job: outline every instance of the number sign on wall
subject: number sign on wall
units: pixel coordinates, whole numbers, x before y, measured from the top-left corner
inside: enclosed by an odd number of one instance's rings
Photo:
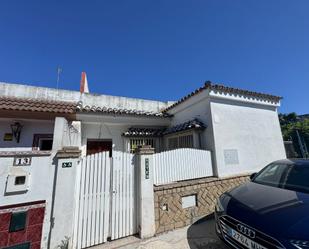
[[[145,160],[145,179],[149,179],[149,160],[147,157]]]
[[[15,156],[13,165],[16,166],[30,166],[31,164],[31,157],[16,157]]]

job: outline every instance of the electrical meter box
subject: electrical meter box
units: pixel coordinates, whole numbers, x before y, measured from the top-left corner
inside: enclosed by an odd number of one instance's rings
[[[4,192],[7,194],[15,194],[27,192],[29,190],[30,182],[30,173],[22,169],[12,169],[9,173],[7,177],[6,191]]]

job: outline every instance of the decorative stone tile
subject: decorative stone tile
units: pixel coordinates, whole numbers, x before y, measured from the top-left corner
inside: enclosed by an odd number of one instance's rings
[[[0,214],[0,231],[8,231],[9,229],[10,221],[11,217],[11,213],[2,213],[4,214]]]
[[[27,230],[27,241],[34,242],[39,242],[41,241],[42,229],[42,224],[38,224],[38,225],[29,226]]]
[[[42,224],[43,222],[45,211],[45,209],[43,208],[34,208],[36,209],[31,209],[28,211],[29,223],[28,225],[31,226],[37,224]]]
[[[13,246],[24,243],[30,242],[30,247],[36,249],[40,249],[41,245],[40,244],[41,240],[43,223],[44,219],[45,211],[45,205],[46,205],[44,200],[38,201],[2,206],[0,210],[0,249],[4,247]],[[27,212],[26,223],[24,229],[19,231],[13,232],[9,232],[12,214],[15,212]]]
[[[0,248],[4,247],[8,245],[8,241],[9,233],[6,231],[2,231],[4,232],[0,232]]]
[[[27,241],[26,240],[26,230],[23,230],[21,231],[9,233],[9,245],[12,245],[17,244],[23,242]]]
[[[40,242],[36,242],[38,243],[31,243],[31,245],[30,249],[40,249],[41,245],[40,246]]]

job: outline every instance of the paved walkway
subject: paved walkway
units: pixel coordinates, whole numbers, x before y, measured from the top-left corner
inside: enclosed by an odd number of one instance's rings
[[[112,242],[102,245],[94,247],[93,249],[110,249],[114,248],[127,249],[205,249],[228,249],[217,237],[215,233],[214,226],[214,219],[210,218],[205,218],[200,220],[194,224],[190,226],[179,229],[166,233],[160,235],[146,240],[141,240],[135,237],[130,237]]]

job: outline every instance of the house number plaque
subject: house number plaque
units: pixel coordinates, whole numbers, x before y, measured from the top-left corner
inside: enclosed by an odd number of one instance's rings
[[[15,157],[14,160],[13,165],[16,166],[27,166],[31,165],[31,157]]]
[[[145,160],[145,179],[149,179],[149,160],[147,157]]]
[[[72,162],[63,162],[62,164],[62,168],[68,168],[72,167]]]

